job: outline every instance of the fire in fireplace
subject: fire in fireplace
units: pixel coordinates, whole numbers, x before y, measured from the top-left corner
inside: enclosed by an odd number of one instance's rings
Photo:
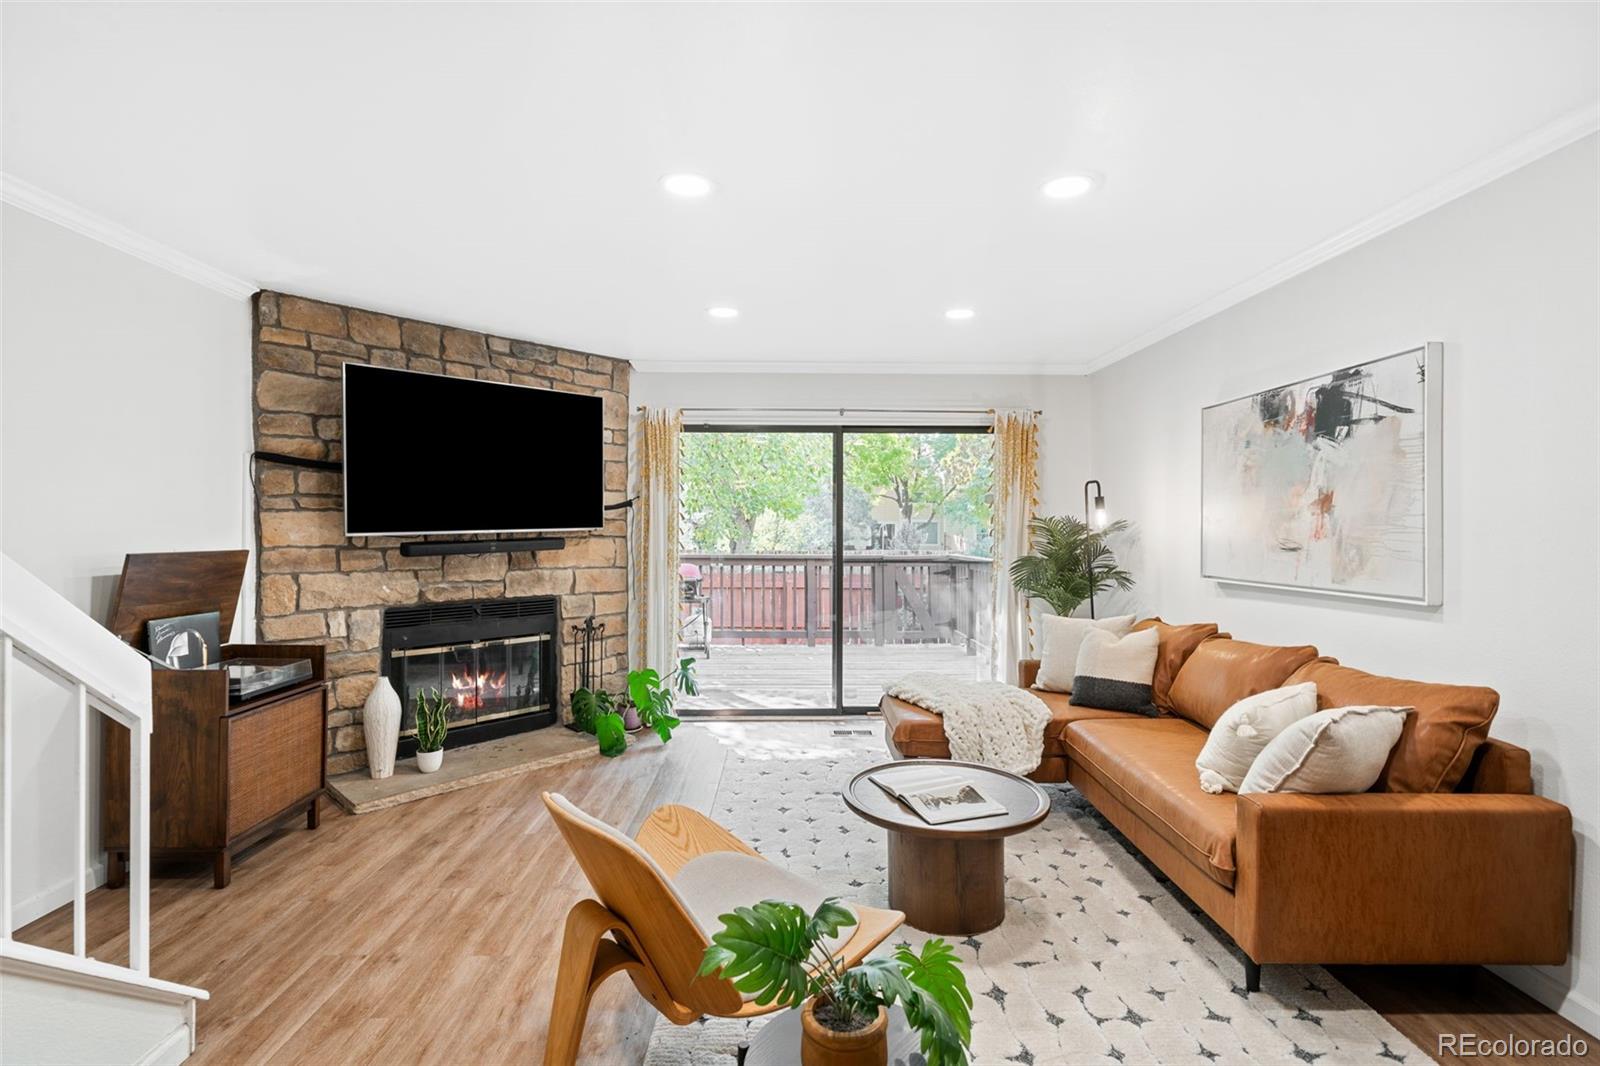
[[[507,676],[506,672],[474,672],[470,670],[460,673],[452,671],[450,677],[450,695],[460,712],[477,711],[502,699],[506,688]]]
[[[384,616],[381,666],[402,699],[401,752],[406,755],[415,745],[415,705],[418,693],[440,692],[450,698],[448,746],[453,747],[552,724],[557,720],[558,634],[558,601],[549,596],[387,609]]]

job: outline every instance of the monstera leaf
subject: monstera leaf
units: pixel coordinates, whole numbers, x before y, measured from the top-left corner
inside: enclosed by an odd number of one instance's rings
[[[794,903],[769,900],[719,916],[724,928],[713,936],[698,972],[701,977],[715,973],[731,981],[741,993],[753,995],[758,1005],[798,1006],[816,990],[806,967],[814,949],[824,937],[836,936],[839,930],[856,923],[855,916],[831,898],[824,900],[811,916]]]
[[[700,695],[695,670],[696,663],[693,657],[680,659],[676,675],[676,687],[684,694],[692,697]]]
[[[622,754],[627,749],[626,729],[622,716],[614,711],[607,711],[595,715],[595,734],[600,752],[603,756],[612,757]]]
[[[954,949],[941,938],[932,938],[923,944],[920,955],[903,946],[897,949],[894,956],[908,980],[943,1009],[964,1044],[970,1040],[971,1030],[970,1010],[973,1000]]]
[[[921,1050],[929,1066],[967,1066],[967,1046],[970,1039],[970,1014],[971,996],[953,951],[942,939],[934,938],[926,943],[920,956],[906,947],[899,947],[892,958],[868,959],[843,975],[840,998],[853,1005],[869,1008],[900,1003],[910,1026],[919,1033]]]
[[[599,713],[595,693],[587,688],[578,688],[572,695],[571,706],[574,726],[583,731],[592,735],[596,733],[595,721]]]

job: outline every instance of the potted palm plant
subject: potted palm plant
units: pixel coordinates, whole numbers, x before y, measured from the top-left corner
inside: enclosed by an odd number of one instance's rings
[[[704,953],[699,976],[717,975],[730,980],[741,993],[753,994],[758,1005],[778,1004],[802,1009],[801,1066],[882,1066],[887,1060],[887,1008],[899,1002],[911,1028],[917,1032],[927,1066],[966,1066],[970,1043],[972,998],[954,950],[940,937],[927,940],[918,954],[902,944],[890,957],[868,959],[844,970],[821,943],[857,921],[835,898],[828,898],[810,915],[793,902],[769,900],[719,916],[723,926]]]
[[[416,765],[421,773],[433,773],[441,767],[445,740],[448,730],[447,712],[450,705],[450,698],[434,689],[427,693],[418,691],[415,710],[417,744]]]
[[[1118,565],[1113,550],[1105,543],[1108,535],[1125,531],[1129,527],[1126,521],[1115,522],[1098,531],[1093,530],[1083,521],[1070,516],[1043,516],[1030,520],[1031,553],[1015,562],[1009,570],[1015,587],[1029,596],[1044,601],[1057,615],[1068,616],[1093,595],[1115,587],[1126,592],[1134,586],[1132,574]]]

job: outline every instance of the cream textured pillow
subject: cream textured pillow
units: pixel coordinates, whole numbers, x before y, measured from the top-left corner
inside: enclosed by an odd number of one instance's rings
[[[1079,651],[1085,636],[1091,631],[1105,631],[1116,637],[1127,635],[1131,630],[1135,620],[1133,615],[1096,619],[1086,619],[1049,615],[1044,620],[1040,667],[1033,687],[1048,691],[1070,693],[1076,676]]]
[[[1159,652],[1159,632],[1153,628],[1118,637],[1104,630],[1092,630],[1085,637],[1080,648],[1070,703],[1108,710],[1117,710],[1155,716],[1157,711],[1152,702],[1153,675]]]
[[[1409,707],[1353,706],[1323,710],[1294,722],[1269,743],[1253,763],[1238,793],[1291,792],[1322,794],[1364,792],[1376,782],[1401,732]]]
[[[1263,692],[1238,701],[1225,711],[1213,727],[1195,764],[1199,772],[1200,786],[1206,793],[1237,792],[1256,758],[1271,741],[1294,722],[1315,713],[1317,709],[1317,692],[1315,684],[1309,682]]]

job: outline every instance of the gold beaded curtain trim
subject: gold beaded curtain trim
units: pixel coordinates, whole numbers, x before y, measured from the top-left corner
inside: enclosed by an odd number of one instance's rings
[[[634,601],[638,608],[634,633],[635,668],[645,667],[652,610],[647,594],[654,565],[660,565],[668,576],[669,588],[678,570],[679,545],[677,536],[679,465],[679,440],[682,428],[681,412],[665,410],[645,410],[640,416],[638,433],[639,495],[635,505],[636,514],[634,552]],[[653,527],[658,524],[664,525],[666,554],[660,561],[652,560],[650,549]]]

